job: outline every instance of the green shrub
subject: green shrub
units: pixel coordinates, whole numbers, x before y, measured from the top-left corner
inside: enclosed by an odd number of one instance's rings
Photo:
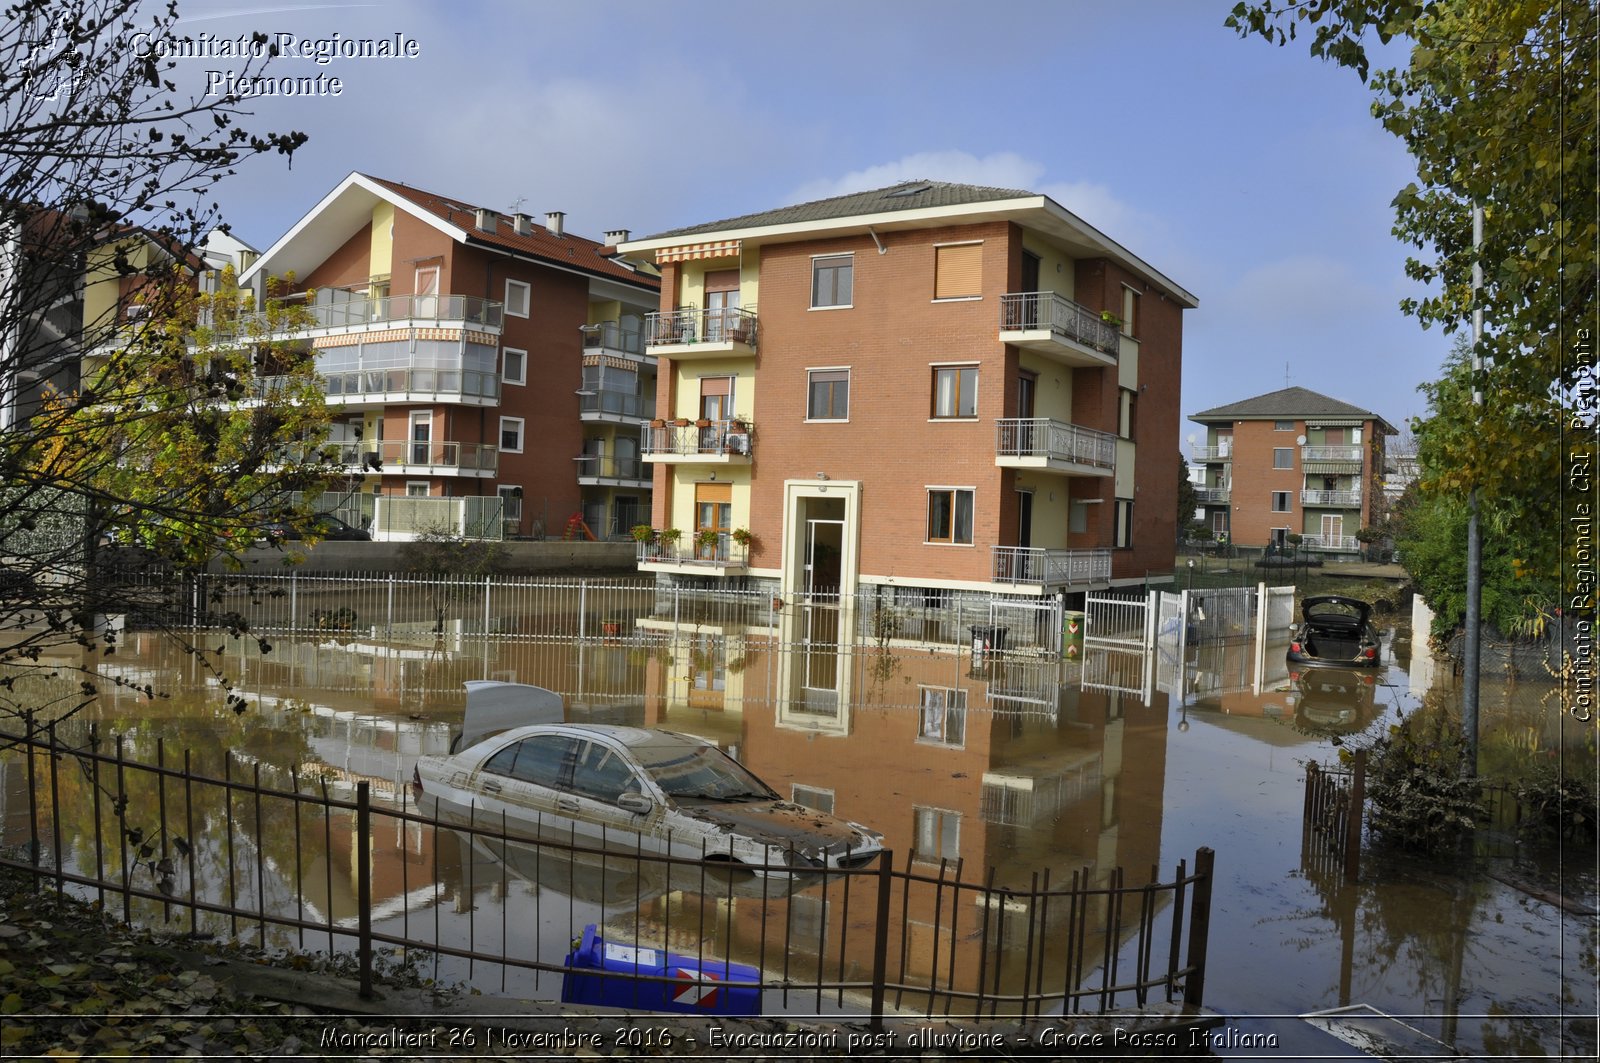
[[[1389,733],[1374,743],[1369,754],[1367,796],[1371,808],[1369,821],[1374,833],[1387,842],[1419,852],[1440,852],[1455,845],[1486,815],[1477,778],[1463,777],[1465,751],[1459,729],[1445,713],[1416,714],[1389,728]]]

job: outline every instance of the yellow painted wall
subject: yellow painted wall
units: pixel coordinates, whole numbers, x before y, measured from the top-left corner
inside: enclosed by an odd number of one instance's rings
[[[1069,494],[1069,479],[1059,476],[1019,471],[1016,482],[1018,489],[1032,489],[1033,499],[1031,539],[1034,548],[1064,548],[1068,546]],[[1007,499],[1006,504],[1010,505],[1015,500]]]
[[[1058,249],[1045,242],[1037,235],[1024,232],[1022,243],[1025,249],[1040,257],[1040,290],[1054,291],[1069,299],[1075,299],[1075,262]]]
[[[89,347],[100,341],[104,331],[115,327],[115,317],[121,282],[121,277],[114,265],[116,249],[110,246],[93,249],[87,257],[85,266],[84,321]],[[150,263],[150,248],[142,241],[135,241],[124,247],[127,260],[135,271],[143,271]]]
[[[695,483],[709,481],[714,471],[717,483],[731,483],[732,524],[733,528],[750,528],[751,521],[750,471],[748,467],[710,466],[675,466],[668,526],[680,529],[684,533],[679,542],[680,547],[691,545],[695,526]]]
[[[1132,440],[1117,439],[1116,447],[1115,496],[1121,498],[1135,499],[1135,462],[1136,446]]]
[[[1038,374],[1035,392],[1035,417],[1050,418],[1071,423],[1072,383],[1072,370],[1033,352],[1022,350],[1019,357],[1019,364],[1021,368]]]
[[[622,313],[622,303],[617,300],[593,302],[589,303],[587,323],[592,325],[618,321]]]
[[[680,300],[682,305],[705,308],[704,276],[707,271],[718,272],[734,267],[735,263],[727,259],[684,263],[680,286]],[[748,309],[757,306],[759,289],[759,254],[752,250],[743,255],[737,265],[740,270],[740,307]]]
[[[736,376],[733,388],[733,409],[736,417],[756,421],[756,374],[753,358],[732,358],[728,359],[678,361],[675,365],[674,409],[666,417],[695,419],[699,416],[700,377]]]
[[[392,274],[394,205],[384,200],[377,204],[373,209],[370,241],[369,272],[374,277]]]

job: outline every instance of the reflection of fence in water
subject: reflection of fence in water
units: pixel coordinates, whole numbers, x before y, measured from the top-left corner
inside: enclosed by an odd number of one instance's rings
[[[264,783],[259,767],[240,779],[229,755],[220,778],[199,774],[188,755],[171,764],[159,743],[153,765],[127,759],[124,741],[67,748],[51,728],[14,738],[26,781],[26,835],[0,838],[0,864],[33,873],[38,884],[100,901],[125,921],[276,945],[357,952],[368,990],[374,948],[418,949],[468,976],[489,964],[505,987],[508,974],[558,976],[567,943],[589,922],[599,923],[637,947],[677,947],[698,962],[728,959],[758,967],[770,1002],[883,1016],[886,1002],[929,1014],[1013,1014],[1110,1007],[1159,998],[1201,1003],[1212,875],[1210,850],[1199,850],[1193,870],[1180,861],[1171,880],[1131,886],[1120,869],[1053,880],[1049,869],[1033,873],[1027,885],[967,881],[960,865],[911,855],[897,868],[890,853],[869,868],[809,873],[803,882],[726,873],[707,861],[604,851],[592,843],[528,836],[500,822],[447,826],[409,809],[372,806],[365,781],[346,797],[290,774],[287,787]],[[537,897],[537,919],[509,918],[513,876],[520,901]],[[485,887],[501,900],[498,926],[473,898]]]

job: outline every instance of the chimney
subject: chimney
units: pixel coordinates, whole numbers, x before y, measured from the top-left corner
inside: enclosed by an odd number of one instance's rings
[[[497,212],[487,208],[477,208],[476,213],[476,226],[479,230],[489,233],[495,233],[497,228],[498,216]]]
[[[564,212],[557,211],[546,213],[546,227],[552,235],[559,237],[563,236]]]
[[[617,229],[604,232],[606,246],[615,246],[628,240],[630,235],[630,229]]]
[[[515,235],[524,236],[531,236],[533,220],[528,214],[518,212],[513,217],[513,224]]]

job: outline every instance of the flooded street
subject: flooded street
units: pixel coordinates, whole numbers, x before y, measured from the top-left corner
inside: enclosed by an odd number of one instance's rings
[[[1496,851],[1458,865],[1365,856],[1358,885],[1319,871],[1301,850],[1305,763],[1333,763],[1336,746],[1452,695],[1450,674],[1419,658],[1404,624],[1386,630],[1384,669],[1289,673],[1281,644],[1214,638],[1162,662],[1122,646],[1088,645],[1081,660],[921,648],[887,640],[842,651],[730,626],[641,621],[617,637],[521,641],[457,638],[422,646],[349,637],[278,639],[265,655],[244,641],[228,645],[224,667],[250,707],[236,716],[217,679],[165,641],[139,634],[99,665],[104,695],[67,727],[75,735],[124,736],[128,760],[189,764],[194,772],[346,794],[361,780],[378,802],[409,809],[412,766],[420,754],[445,752],[465,706],[464,681],[489,678],[544,686],[565,695],[567,720],[672,729],[713,740],[786,798],[880,830],[897,866],[1020,890],[1040,881],[1107,883],[1120,866],[1129,885],[1166,880],[1202,846],[1216,851],[1204,1004],[1229,1016],[1275,1016],[1366,1004],[1469,1054],[1560,1052],[1573,1035],[1555,1015],[1593,1012],[1595,919],[1550,901],[1557,890],[1593,913],[1593,850],[1539,863]],[[870,940],[853,940],[871,896],[853,889],[768,886],[770,880],[708,881],[704,869],[679,875],[584,863],[397,821],[379,826],[372,853],[374,930],[414,937],[418,928],[464,952],[493,949],[558,965],[586,923],[684,951],[703,947],[793,984],[767,997],[767,1011],[830,1013],[858,1010],[853,994],[805,988],[870,964]],[[307,850],[300,820],[260,811],[207,809],[192,831],[198,847],[260,848],[273,874],[236,888],[288,895],[318,919],[347,923],[358,915],[348,831],[319,824],[328,844]],[[1106,955],[1123,964],[1145,944],[1129,929],[1067,958],[1020,934],[1003,947],[1005,971],[960,971],[939,916],[906,901],[898,965],[958,991],[991,977],[997,987],[1099,980]],[[1540,684],[1484,685],[1485,741],[1536,752],[1572,743]],[[549,999],[560,993],[560,976],[445,954],[426,958],[433,974],[490,992]],[[1,759],[5,846],[27,843],[30,817],[22,765]],[[60,840],[66,864],[88,867],[97,855],[68,829]],[[776,949],[755,909],[777,910],[795,949]],[[325,950],[330,935],[278,930],[274,943]],[[891,993],[889,1005],[920,1014],[930,1002]]]

